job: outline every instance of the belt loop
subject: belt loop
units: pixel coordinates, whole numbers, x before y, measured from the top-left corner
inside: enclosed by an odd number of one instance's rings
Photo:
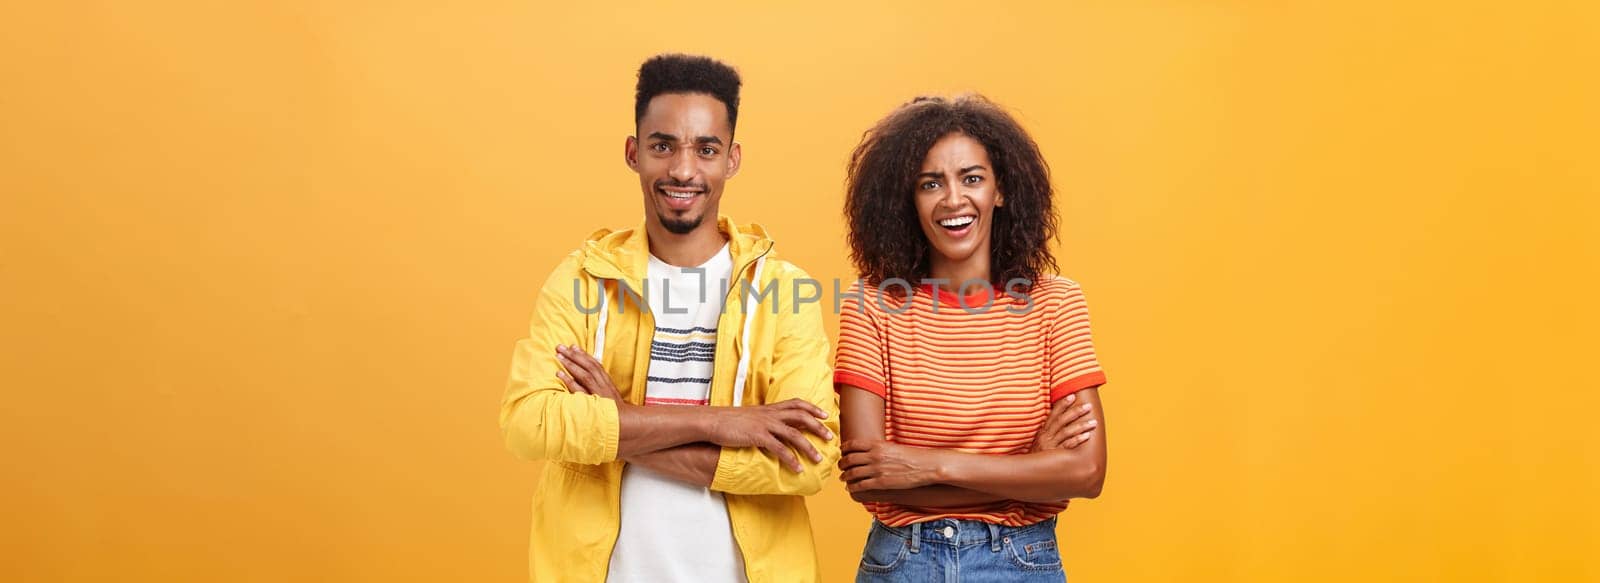
[[[912,523],[910,530],[910,549],[912,553],[920,553],[920,542],[922,526],[922,523]]]
[[[989,531],[991,542],[991,550],[998,553],[1001,549],[1000,527],[992,523],[985,523],[987,526]]]

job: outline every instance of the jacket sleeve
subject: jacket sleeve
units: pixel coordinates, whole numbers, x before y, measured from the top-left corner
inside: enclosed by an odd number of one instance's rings
[[[555,375],[559,365],[554,357],[557,344],[589,346],[587,318],[579,309],[577,301],[592,311],[598,302],[597,288],[592,281],[585,281],[578,268],[581,252],[575,252],[559,265],[546,280],[536,299],[527,336],[517,342],[500,411],[499,423],[507,448],[520,459],[565,461],[583,464],[598,464],[616,459],[619,435],[618,414],[614,401],[592,395],[571,394]]]
[[[820,491],[824,482],[832,475],[839,458],[839,412],[836,395],[833,389],[830,346],[822,322],[821,307],[828,299],[801,304],[795,301],[794,281],[811,279],[802,270],[784,265],[786,273],[780,273],[778,279],[777,334],[771,360],[770,384],[765,405],[799,397],[829,413],[823,423],[835,436],[827,441],[807,432],[806,437],[824,458],[816,464],[802,456],[803,473],[792,472],[758,448],[722,448],[711,486],[712,490],[735,494],[754,495],[811,495]],[[756,310],[769,311],[768,306],[757,306]]]

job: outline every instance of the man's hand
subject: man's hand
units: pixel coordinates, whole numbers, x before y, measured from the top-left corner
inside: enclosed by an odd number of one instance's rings
[[[587,353],[574,346],[558,345],[556,357],[565,371],[557,370],[557,377],[566,384],[569,391],[574,393],[591,394],[622,402],[620,393],[599,361]]]
[[[1031,452],[1036,452],[1051,449],[1074,449],[1086,443],[1092,435],[1098,424],[1094,417],[1090,415],[1091,407],[1089,403],[1073,406],[1077,401],[1077,395],[1073,394],[1058,400],[1052,408],[1050,415],[1043,426],[1036,435]]]
[[[920,487],[938,483],[937,450],[909,446],[881,440],[852,440],[843,444],[839,466],[842,471],[840,478],[851,492],[870,490],[900,490]]]
[[[782,464],[798,474],[804,470],[794,452],[802,453],[813,462],[821,462],[822,456],[805,437],[802,429],[826,440],[833,440],[833,433],[818,420],[828,418],[828,413],[811,403],[798,398],[767,405],[732,407],[718,407],[713,409],[708,440],[719,445],[729,447],[758,447],[779,459]]]

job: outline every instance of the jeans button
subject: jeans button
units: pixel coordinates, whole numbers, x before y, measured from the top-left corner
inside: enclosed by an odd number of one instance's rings
[[[946,526],[943,532],[944,536],[948,539],[953,537],[955,533],[954,528],[950,526]]]

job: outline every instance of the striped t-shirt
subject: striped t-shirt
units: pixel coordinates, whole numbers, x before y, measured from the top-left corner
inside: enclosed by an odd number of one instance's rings
[[[743,561],[732,532],[724,496],[703,486],[681,482],[643,466],[630,464],[624,467],[619,504],[621,522],[608,571],[608,583],[659,582],[742,583],[746,580]],[[732,259],[726,245],[704,264],[691,269],[672,266],[651,255],[644,291],[655,325],[647,374],[645,405],[702,407],[708,405],[719,319],[725,298],[723,291],[732,271]]]
[[[1087,307],[1079,285],[1070,280],[1050,275],[1029,288],[1015,286],[1008,291],[978,288],[965,298],[924,284],[909,299],[896,294],[905,287],[890,287],[888,292],[859,282],[842,298],[835,382],[873,392],[885,399],[885,438],[906,445],[997,455],[1027,454],[1055,399],[1105,383],[1091,340]],[[1033,503],[1010,500],[971,506],[931,508],[867,502],[866,509],[885,525],[899,526],[941,518],[973,519],[1008,526],[1024,526],[1050,518],[1066,508],[1066,503]]]

